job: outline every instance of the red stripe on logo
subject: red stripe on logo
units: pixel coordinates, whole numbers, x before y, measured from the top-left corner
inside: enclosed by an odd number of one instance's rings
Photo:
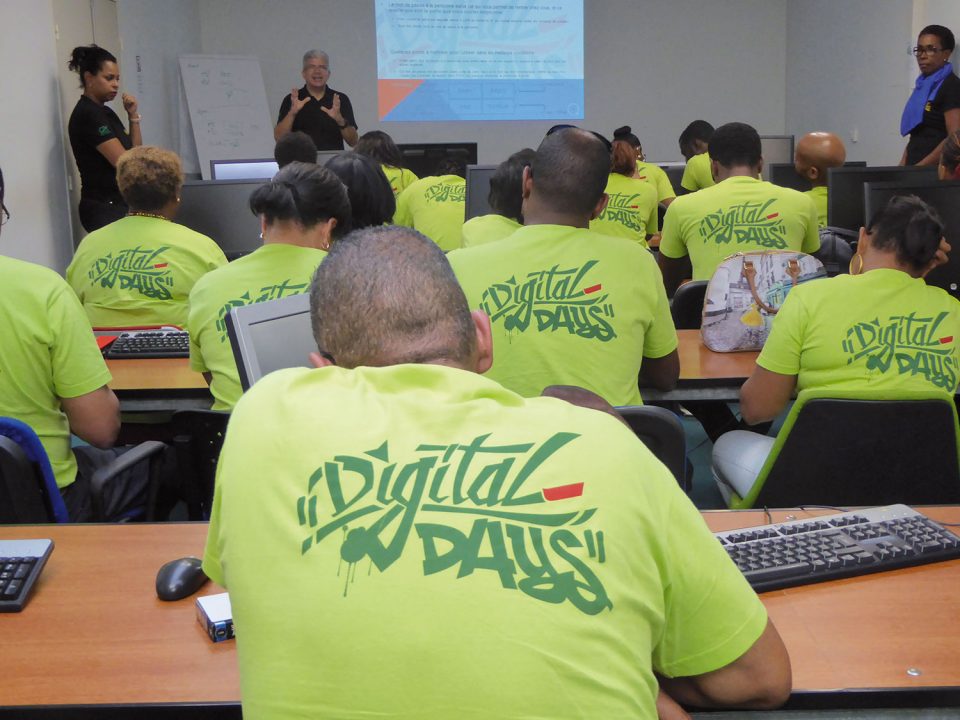
[[[954,338],[953,336],[947,336],[939,339],[940,344],[947,344],[953,342]]]
[[[601,284],[597,284],[589,287],[584,290],[584,294],[590,294],[601,290],[602,286]]]
[[[542,490],[544,498],[548,501],[554,501],[582,496],[584,483],[578,483],[548,488]]]
[[[773,219],[779,216],[779,213],[776,213],[766,216],[766,219]]]
[[[168,267],[168,263],[162,263],[160,264],[155,264],[153,267],[156,269],[160,269]]]

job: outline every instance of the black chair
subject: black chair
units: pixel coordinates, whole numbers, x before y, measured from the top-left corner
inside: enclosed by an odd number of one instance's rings
[[[38,466],[30,460],[17,442],[8,437],[0,436],[0,524],[30,524],[51,522],[55,516],[47,500],[47,494],[43,475]]]
[[[642,406],[622,406],[614,408],[628,424],[637,436],[664,465],[669,469],[685,492],[689,490],[686,474],[685,435],[682,424],[675,414],[664,408],[646,405]]]
[[[172,420],[175,434],[173,444],[176,449],[180,483],[179,491],[187,506],[189,518],[193,520],[209,519],[213,496],[216,469],[230,413],[211,410],[183,410],[174,413]]]
[[[676,329],[699,329],[701,326],[704,301],[707,285],[707,281],[690,281],[678,287],[671,301],[671,312]]]
[[[858,241],[858,233],[843,228],[825,227],[819,229],[820,249],[812,255],[820,260],[827,272],[828,277],[833,277],[837,275],[849,272],[849,265],[854,253],[854,247]]]
[[[884,398],[873,390],[850,393],[819,389],[803,391],[797,399],[751,491],[742,499],[735,495],[729,504],[731,508],[767,507],[793,507],[807,503],[845,507],[902,503],[911,505],[960,503],[960,463],[956,406],[950,400],[927,393],[897,393],[897,399]]]

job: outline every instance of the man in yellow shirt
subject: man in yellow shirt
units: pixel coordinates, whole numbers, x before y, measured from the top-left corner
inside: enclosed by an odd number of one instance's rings
[[[439,164],[436,176],[428,176],[412,182],[397,196],[397,208],[394,220],[396,224],[414,228],[432,239],[446,252],[461,247],[461,239],[465,216],[466,184],[464,177],[465,168],[462,162],[455,159],[446,159]]]
[[[739,252],[771,250],[791,250],[814,254],[820,247],[816,210],[813,201],[803,193],[758,179],[762,166],[760,137],[754,128],[743,123],[730,123],[717,129],[709,141],[710,168],[718,184],[693,194],[677,198],[667,210],[660,245],[660,264],[667,293],[671,295],[684,279],[709,280],[722,259]],[[692,269],[692,276],[686,261],[688,256]]]
[[[711,124],[703,120],[696,120],[689,124],[681,134],[679,139],[680,151],[687,163],[681,181],[681,188],[686,192],[694,192],[713,185],[714,181],[711,171],[707,147],[714,130]]]
[[[824,228],[827,224],[828,206],[828,168],[843,166],[846,159],[846,152],[843,142],[837,135],[827,132],[812,132],[806,134],[798,141],[795,152],[795,169],[797,173],[811,182],[813,188],[805,193],[812,198],[816,206],[819,226]]]
[[[229,590],[236,633],[244,717],[280,720],[308,717],[575,717],[657,717],[658,683],[681,703],[774,707],[790,693],[789,659],[767,613],[672,477],[624,425],[608,414],[547,397],[524,399],[480,375],[491,363],[490,323],[482,312],[471,312],[443,253],[423,235],[405,228],[378,227],[355,232],[335,243],[311,284],[311,312],[318,348],[312,369],[283,369],[260,380],[235,407],[221,455],[203,569]]]

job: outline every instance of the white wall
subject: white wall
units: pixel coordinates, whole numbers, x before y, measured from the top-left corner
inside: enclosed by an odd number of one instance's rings
[[[915,60],[909,51],[916,38],[912,29],[914,0],[789,0],[787,5],[786,132],[798,135],[817,130],[836,132],[845,141],[848,160],[862,160],[874,165],[897,164],[906,143],[899,134],[900,116],[917,72]],[[958,0],[947,0],[959,6]]]
[[[0,235],[0,253],[45,265],[62,271],[68,263],[72,252],[65,160],[55,46],[53,12],[51,0],[3,0],[0,4],[0,66],[5,68],[3,86],[4,99],[0,106],[0,124],[5,140],[0,147],[0,166],[3,170],[6,187],[5,203],[13,216]]]
[[[778,134],[784,132],[786,60],[785,33],[788,0],[585,0],[586,118],[581,125],[611,135],[614,128],[628,123],[641,138],[648,157],[655,159],[678,159],[677,136],[689,121],[702,117],[716,124],[736,119],[753,123],[762,133]],[[361,132],[383,128],[399,142],[478,141],[480,162],[498,162],[520,147],[537,145],[552,122],[379,123],[377,119],[375,34],[373,0],[285,0],[269,3],[258,0],[199,0],[202,52],[216,54],[251,54],[259,56],[272,113],[276,112],[284,95],[303,84],[299,72],[302,52],[314,47],[330,53],[332,69],[331,86],[350,95]]]

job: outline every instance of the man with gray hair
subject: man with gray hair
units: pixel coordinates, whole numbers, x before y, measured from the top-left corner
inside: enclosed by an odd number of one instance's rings
[[[762,605],[670,474],[624,424],[608,414],[548,397],[524,398],[481,376],[492,361],[490,321],[479,309],[472,313],[443,252],[429,239],[408,227],[370,227],[337,240],[315,274],[309,299],[318,351],[310,356],[315,367],[280,370],[263,377],[241,398],[232,415],[219,462],[203,569],[229,591],[237,638],[244,717],[550,717],[657,717],[658,682],[681,703],[773,707],[790,694],[790,660]]]
[[[351,103],[346,94],[337,92],[327,85],[330,75],[330,64],[328,55],[323,51],[311,50],[304,54],[302,74],[305,84],[299,91],[295,87],[282,102],[274,135],[276,141],[290,131],[302,131],[310,135],[319,150],[343,150],[343,140],[352,147],[357,143],[358,133]]]

